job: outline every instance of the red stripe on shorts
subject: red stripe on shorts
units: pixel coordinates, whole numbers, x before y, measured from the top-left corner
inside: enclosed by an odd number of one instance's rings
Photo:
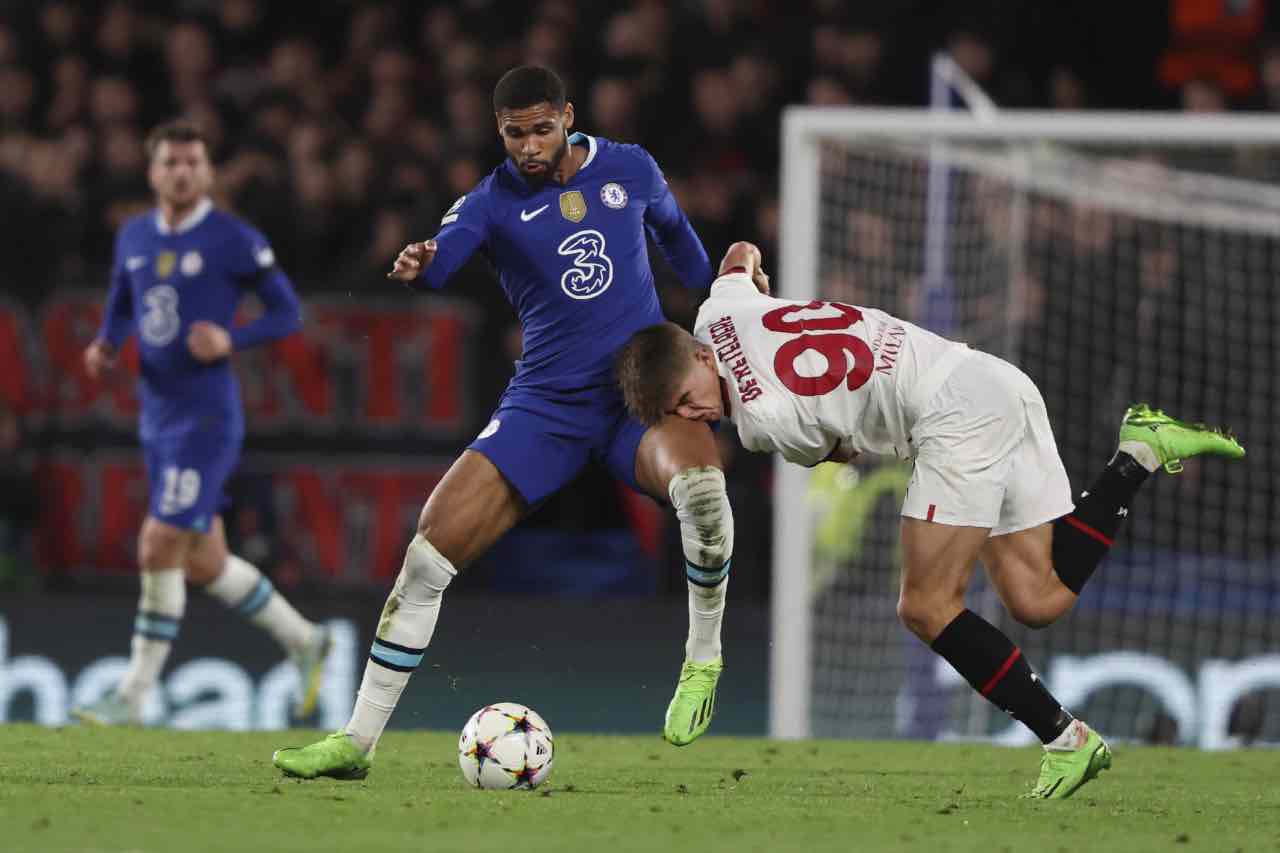
[[[932,522],[934,518],[936,508],[936,504],[929,504],[927,513],[926,520]]]
[[[1065,515],[1062,520],[1094,539],[1109,547],[1113,546],[1113,540],[1091,526],[1081,521],[1072,515]]]
[[[1010,655],[994,675],[981,689],[981,694],[985,697],[991,692],[1021,655],[1020,649],[1015,647],[1014,651]]]

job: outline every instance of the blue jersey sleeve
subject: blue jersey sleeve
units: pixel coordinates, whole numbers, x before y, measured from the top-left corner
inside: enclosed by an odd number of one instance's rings
[[[239,280],[255,290],[264,307],[264,313],[252,322],[233,328],[230,333],[234,350],[240,350],[282,338],[299,330],[302,326],[302,315],[300,302],[289,279],[277,265],[273,251],[263,235],[246,225],[238,237],[234,251],[234,268]]]
[[[415,289],[440,289],[448,280],[489,237],[488,219],[484,195],[474,191],[460,197],[448,210],[442,219],[442,226],[436,235],[437,251],[432,261],[410,285]]]
[[[709,287],[713,279],[713,273],[706,250],[671,192],[663,174],[651,155],[641,149],[645,161],[652,173],[652,185],[644,215],[646,228],[686,287],[701,289]]]
[[[123,228],[116,241],[110,276],[110,286],[104,309],[102,324],[97,337],[105,340],[118,349],[128,337],[133,328],[133,296],[128,275],[125,266],[125,255],[123,233]]]

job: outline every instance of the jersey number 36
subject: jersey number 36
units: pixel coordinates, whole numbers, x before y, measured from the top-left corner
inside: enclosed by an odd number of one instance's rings
[[[874,366],[874,355],[864,340],[851,334],[835,333],[851,328],[863,319],[859,309],[844,304],[814,300],[802,306],[790,305],[767,312],[760,320],[767,330],[782,333],[800,333],[779,348],[774,359],[774,371],[784,386],[795,394],[803,396],[820,396],[828,393],[844,383],[848,390],[857,390],[870,379]],[[811,349],[826,358],[827,366],[825,373],[813,376],[800,375],[796,370],[796,360]],[[839,316],[790,319],[790,315],[806,310],[818,310],[826,307],[835,308]],[[815,335],[806,332],[828,332]]]

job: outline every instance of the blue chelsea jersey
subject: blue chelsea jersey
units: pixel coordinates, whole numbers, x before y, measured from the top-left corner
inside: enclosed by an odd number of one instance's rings
[[[228,358],[204,365],[190,354],[186,341],[190,326],[199,320],[214,323],[231,332],[233,351],[285,336],[301,327],[300,305],[288,278],[277,267],[271,247],[257,230],[205,200],[177,228],[166,227],[156,210],[130,219],[117,235],[110,290],[99,335],[118,348],[132,331],[138,334],[140,360],[141,437],[145,440],[201,429],[242,436],[244,427],[239,388]],[[232,326],[237,306],[246,290],[256,291],[264,306],[263,316],[239,328]]]
[[[437,255],[414,285],[438,288],[477,250],[481,250],[497,269],[501,285],[521,320],[524,347],[512,387],[538,387],[567,390],[612,383],[613,354],[637,330],[663,321],[646,249],[646,232],[652,236],[687,287],[708,288],[713,276],[706,252],[674,198],[658,166],[644,148],[574,133],[569,144],[588,146],[585,161],[564,186],[549,180],[539,185],[529,184],[509,158],[446,211],[437,239]]]

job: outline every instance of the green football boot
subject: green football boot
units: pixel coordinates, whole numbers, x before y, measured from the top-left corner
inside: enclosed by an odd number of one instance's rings
[[[1110,768],[1112,761],[1111,751],[1101,737],[1091,729],[1087,729],[1088,733],[1084,744],[1077,749],[1065,751],[1044,750],[1037,784],[1029,793],[1023,794],[1023,798],[1040,799],[1064,799],[1069,797],[1083,785],[1098,776],[1101,771]]]
[[[129,702],[114,691],[103,695],[97,700],[86,705],[74,707],[71,711],[71,716],[84,724],[99,726],[141,725],[141,720],[135,716]]]
[[[372,761],[372,752],[366,756],[345,732],[338,731],[317,742],[302,748],[284,748],[274,751],[273,764],[289,776],[307,779],[325,776],[341,780],[359,780],[367,777]]]
[[[332,647],[332,638],[327,628],[317,626],[314,637],[310,643],[301,649],[290,654],[290,659],[299,673],[299,701],[294,713],[300,719],[308,717],[315,711],[321,686],[325,663]]]
[[[1174,419],[1158,409],[1153,409],[1144,403],[1136,403],[1128,408],[1123,419],[1119,437],[1121,442],[1134,441],[1146,444],[1154,453],[1158,462],[1170,475],[1183,471],[1182,460],[1202,454],[1222,455],[1232,459],[1245,457],[1245,450],[1230,432],[1201,423],[1187,423]]]
[[[704,733],[710,725],[715,709],[716,687],[723,668],[723,658],[718,656],[715,660],[701,664],[686,660],[683,665],[675,693],[667,709],[664,725],[664,739],[676,746],[688,745]]]

